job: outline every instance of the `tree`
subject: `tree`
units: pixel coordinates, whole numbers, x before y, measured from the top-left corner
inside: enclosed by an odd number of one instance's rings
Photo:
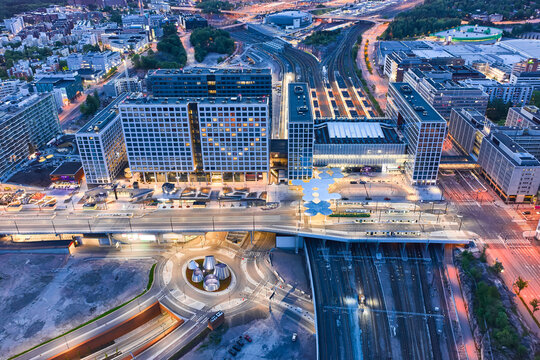
[[[528,281],[523,279],[521,276],[518,276],[518,277],[514,283],[514,287],[517,288],[517,295],[520,295],[520,292],[524,289],[528,287]]]
[[[540,300],[536,298],[534,298],[528,303],[531,305],[533,314],[537,311],[540,310]]]
[[[486,116],[492,121],[500,125],[504,125],[505,120],[507,116],[509,109],[512,105],[511,101],[506,103],[501,99],[496,98],[488,103],[488,106],[486,112]]]
[[[67,71],[68,69],[68,64],[66,60],[59,60],[59,69],[62,71]]]
[[[530,103],[531,104],[535,106],[540,107],[540,91],[536,90],[535,90],[532,95]]]
[[[100,52],[101,50],[99,46],[100,45],[95,45],[87,44],[83,46],[83,51],[84,53],[91,52]]]
[[[100,101],[99,96],[97,92],[97,90],[95,90],[93,94],[94,95],[88,95],[84,103],[80,105],[80,110],[83,115],[90,116],[96,113],[100,106]]]
[[[496,274],[499,274],[503,272],[504,271],[504,267],[501,262],[497,261],[495,261],[495,262],[491,267],[490,269]]]

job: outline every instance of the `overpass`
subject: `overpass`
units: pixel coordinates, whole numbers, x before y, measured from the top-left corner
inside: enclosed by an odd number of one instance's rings
[[[444,170],[475,170],[481,168],[471,156],[442,156],[439,169]]]
[[[194,211],[194,216],[178,215],[173,212],[159,210],[134,217],[126,213],[103,214],[106,216],[89,216],[84,213],[64,213],[41,216],[28,216],[28,214],[7,215],[0,217],[0,227],[2,233],[6,235],[67,234],[159,234],[172,233],[185,234],[207,232],[224,232],[229,231],[268,232],[284,235],[300,237],[312,237],[349,243],[377,243],[466,244],[473,238],[464,232],[447,230],[441,223],[356,223],[352,221],[338,223],[325,219],[316,220],[305,217],[301,219],[288,213],[249,215],[237,210],[229,215],[202,216]]]

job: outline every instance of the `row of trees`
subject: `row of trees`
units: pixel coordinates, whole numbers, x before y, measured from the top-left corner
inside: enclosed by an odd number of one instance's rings
[[[540,3],[526,0],[517,0],[510,2],[503,0],[493,0],[488,2],[484,0],[427,0],[422,4],[408,11],[398,14],[381,37],[383,40],[394,39],[400,39],[427,35],[436,32],[460,25],[462,19],[467,19],[470,14],[486,12],[490,14],[497,13],[502,14],[505,19],[514,20],[526,19],[535,15],[536,10],[540,9]]]
[[[209,52],[213,52],[221,54],[232,54],[234,50],[234,40],[232,39],[227,31],[210,27],[208,27],[195,29],[190,36],[190,41],[195,50],[195,59],[201,63]]]
[[[221,13],[221,10],[231,10],[235,7],[234,6],[233,4],[228,2],[229,1],[211,0],[203,0],[198,3],[197,3],[196,7],[202,10],[203,13],[210,13],[217,14]]]
[[[147,56],[142,56],[135,54],[132,58],[133,63],[136,68],[141,69],[170,68],[180,68],[184,67],[187,61],[187,53],[177,33],[176,27],[170,23],[163,26],[164,35],[158,43],[157,48],[158,52],[156,54],[152,49],[148,50]]]
[[[333,42],[335,42],[340,33],[339,29],[332,31],[316,31],[312,33],[312,34],[305,38],[303,42],[307,45],[327,45]]]
[[[38,8],[45,8],[51,5],[66,5],[68,0],[16,0],[18,1],[10,0],[2,0],[0,3],[0,20],[11,17],[16,14],[23,12],[30,11],[34,10]]]
[[[476,258],[470,251],[464,251],[461,255],[461,266],[464,271],[474,282],[473,293],[473,303],[474,313],[478,323],[483,332],[489,332],[494,343],[502,352],[505,349],[512,351],[515,355],[519,357],[527,355],[528,351],[526,347],[522,344],[520,336],[510,321],[504,305],[501,299],[501,295],[497,287],[488,280],[486,280],[481,263],[486,261],[485,248],[480,258]],[[489,267],[490,271],[496,274],[501,273],[504,269],[501,263],[497,261],[493,266]]]

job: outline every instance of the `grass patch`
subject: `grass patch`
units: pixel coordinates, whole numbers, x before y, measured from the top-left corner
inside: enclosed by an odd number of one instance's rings
[[[353,217],[358,218],[358,217],[362,218],[366,218],[371,217],[371,214],[367,213],[332,213],[334,214],[330,214],[329,217]]]
[[[150,270],[149,276],[149,280],[146,288],[144,291],[133,298],[115,307],[82,324],[68,331],[53,338],[47,340],[37,345],[7,359],[9,360],[14,359],[31,351],[39,347],[58,339],[75,331],[96,321],[127,305],[142,296],[148,291],[149,291],[153,283],[154,277],[155,268],[157,264],[153,264]]]

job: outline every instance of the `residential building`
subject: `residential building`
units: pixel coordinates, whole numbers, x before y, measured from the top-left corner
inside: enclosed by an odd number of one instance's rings
[[[518,84],[500,83],[492,79],[466,79],[460,83],[468,87],[477,87],[489,96],[489,101],[499,99],[506,103],[510,102],[514,105],[521,106],[528,104],[532,96],[534,90],[533,86],[522,84]]]
[[[122,74],[118,74],[115,78],[111,79],[108,83],[104,85],[103,89],[107,95],[112,97],[116,97],[125,92],[142,92],[142,84],[140,80],[136,76],[132,77],[126,77]]]
[[[43,147],[60,133],[60,128],[55,104],[53,95],[49,93],[47,94],[42,94],[20,95],[22,94],[8,95],[0,104],[0,179],[4,180],[21,165],[28,159],[29,155],[35,150]]]
[[[110,51],[105,51],[103,52],[89,52],[85,54],[75,53],[70,54],[67,58],[68,69],[74,71],[74,70],[87,69],[102,71],[106,73],[112,68],[121,64],[122,59],[118,52]]]
[[[114,180],[122,171],[125,167],[127,163],[126,147],[119,113],[118,106],[127,96],[127,94],[123,94],[116,99],[104,109],[97,114],[82,128],[76,134],[76,139],[87,184],[94,185],[111,184]]]
[[[411,69],[404,75],[404,82],[408,83],[441,115],[448,120],[453,108],[457,109],[461,108],[476,109],[481,112],[485,113],[488,101],[488,95],[484,93],[481,89],[467,86],[451,80],[452,74],[447,71],[422,71],[418,69]]]
[[[5,97],[11,94],[18,92],[20,88],[26,84],[26,83],[20,80],[4,80],[0,81],[0,101]]]
[[[207,27],[208,25],[208,21],[204,18],[198,14],[181,14],[180,17],[180,25],[186,30],[192,30],[196,28]]]
[[[146,30],[134,31],[127,30],[125,31],[120,31],[113,33],[106,33],[101,35],[102,43],[104,47],[109,49],[112,51],[120,53],[134,52],[136,53],[140,52],[148,45],[149,41],[149,35]]]
[[[408,157],[405,167],[405,171],[413,184],[422,185],[430,185],[436,183],[444,139],[446,132],[446,121],[422,96],[407,83],[390,83],[387,98],[386,114],[395,123],[407,142],[407,151]]]
[[[313,158],[314,136],[314,121],[311,109],[311,103],[307,83],[289,83],[288,90],[288,179],[291,180],[301,179],[305,180],[313,178]]]
[[[505,122],[505,126],[511,126],[521,128],[530,128],[540,126],[540,110],[537,106],[529,105],[527,106],[510,108]]]
[[[24,21],[22,17],[12,17],[14,18],[5,19],[4,21],[4,25],[11,34],[15,35],[19,33],[24,27]]]
[[[174,97],[162,98],[144,97],[137,93],[119,105],[130,168],[133,173],[138,173],[144,181],[188,181],[202,178],[203,181],[252,180],[264,179],[269,169],[269,109],[268,98],[178,98]]]

